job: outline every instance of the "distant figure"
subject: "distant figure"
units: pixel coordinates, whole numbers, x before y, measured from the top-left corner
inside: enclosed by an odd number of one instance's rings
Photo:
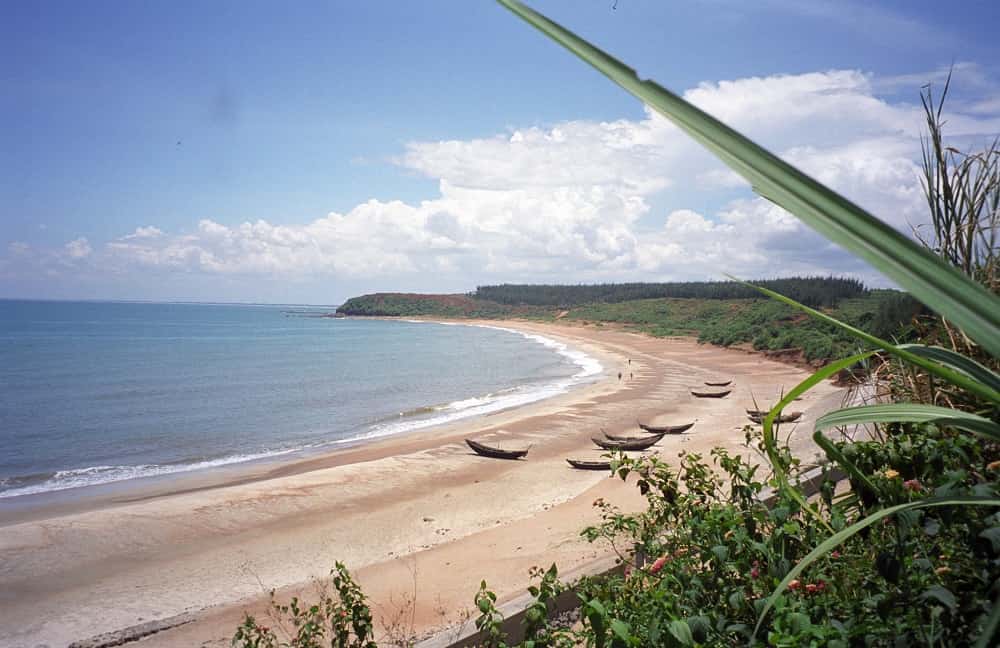
[[[634,379],[634,375],[631,371],[630,374],[630,380]]]
[[[631,360],[632,359],[628,358],[628,361],[627,361],[629,365],[631,364]]]
[[[621,381],[622,377],[622,372],[618,372],[618,380]]]

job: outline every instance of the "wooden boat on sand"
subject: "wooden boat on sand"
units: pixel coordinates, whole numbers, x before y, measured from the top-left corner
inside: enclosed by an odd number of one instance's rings
[[[519,459],[525,457],[530,449],[530,446],[522,450],[505,450],[479,443],[470,439],[464,439],[469,447],[478,454],[487,457],[502,459]]]
[[[728,390],[712,392],[707,392],[691,390],[691,394],[696,397],[701,398],[722,398],[730,394],[732,390]]]
[[[609,439],[601,439],[596,437],[592,437],[593,442],[600,447],[607,450],[612,450],[635,451],[647,449],[661,440],[664,434],[655,434],[642,438],[632,438],[631,440],[619,441]]]
[[[639,427],[649,433],[654,434],[679,434],[684,432],[691,428],[694,424],[694,421],[686,424],[661,426],[645,424],[637,421]],[[605,433],[605,436],[610,439],[616,439],[616,437]]]
[[[705,386],[718,387],[725,387],[730,385],[733,381],[732,379],[722,382],[716,382],[704,381]]]
[[[599,460],[593,461],[569,459],[567,457],[566,461],[574,468],[582,470],[610,470],[610,460]]]
[[[803,413],[798,411],[794,411],[787,414],[781,414],[775,421],[779,423],[788,423],[797,421],[801,417]],[[767,411],[761,414],[757,413],[753,414],[748,414],[748,416],[753,423],[761,424],[767,414]]]

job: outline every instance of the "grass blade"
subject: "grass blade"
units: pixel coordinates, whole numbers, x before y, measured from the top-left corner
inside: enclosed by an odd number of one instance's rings
[[[968,375],[972,378],[990,387],[995,390],[1000,391],[1000,376],[985,366],[959,353],[942,347],[917,344],[902,344],[898,347],[916,355],[936,361]]]
[[[862,258],[926,304],[962,328],[966,334],[995,356],[1000,356],[1000,299],[898,231],[696,107],[654,82],[640,79],[635,71],[601,50],[516,0],[499,0],[505,7],[572,52],[685,131],[748,181],[760,195],[789,211],[826,237]]]
[[[764,447],[774,471],[778,486],[805,510],[815,517],[828,531],[833,532],[833,528],[812,507],[797,489],[793,488],[788,481],[786,470],[777,451],[777,446],[774,431],[774,422],[785,407],[821,381],[870,357],[874,352],[868,351],[829,364],[812,374],[793,388],[771,409],[762,422],[763,431],[762,435]]]
[[[817,432],[832,427],[868,423],[909,422],[920,423],[935,423],[939,425],[953,427],[964,430],[994,441],[1000,441],[1000,426],[990,420],[972,413],[939,406],[911,403],[894,403],[892,404],[868,405],[836,410],[818,418],[813,429]]]

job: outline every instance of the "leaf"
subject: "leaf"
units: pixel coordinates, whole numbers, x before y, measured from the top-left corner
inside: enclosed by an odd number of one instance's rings
[[[934,585],[925,590],[919,597],[924,600],[934,599],[941,603],[950,610],[954,611],[957,605],[957,601],[953,593],[949,590],[939,585]]]
[[[753,637],[757,634],[764,619],[791,581],[799,577],[802,572],[813,563],[823,557],[853,535],[883,519],[900,511],[913,509],[960,505],[983,506],[1000,506],[1000,498],[967,496],[930,498],[914,502],[905,503],[877,511],[827,538],[812,550],[787,573],[767,600],[759,614]]]
[[[994,602],[984,625],[982,632],[977,640],[974,648],[986,648],[990,645],[995,634],[1000,626],[1000,597]]]
[[[968,357],[956,352],[942,347],[917,344],[903,344],[897,346],[916,355],[936,361],[964,373],[995,390],[1000,391],[1000,376],[985,366]]]
[[[685,131],[748,181],[760,195],[789,211],[833,242],[853,252],[942,315],[963,329],[965,333],[995,356],[1000,356],[1000,300],[911,239],[696,107],[654,82],[640,80],[636,71],[516,0],[499,0],[505,7],[572,52]]]
[[[1000,426],[990,420],[976,414],[939,406],[911,403],[894,403],[892,404],[869,405],[846,408],[833,411],[821,416],[815,423],[814,428],[817,432],[824,429],[864,423],[908,422],[921,423],[932,423],[964,430],[994,441],[1000,441]]]
[[[988,541],[994,553],[1000,553],[1000,526],[994,526],[981,532],[978,537]]]
[[[797,635],[807,631],[811,628],[812,625],[810,617],[803,613],[797,612],[788,615],[787,619],[791,630],[793,634]]]
[[[690,646],[694,645],[694,640],[692,632],[687,622],[683,620],[678,619],[671,622],[668,629],[671,635],[683,646]]]

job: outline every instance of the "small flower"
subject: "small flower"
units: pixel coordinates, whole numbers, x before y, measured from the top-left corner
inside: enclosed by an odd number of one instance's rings
[[[806,593],[810,594],[814,594],[818,592],[819,588],[816,584],[810,583],[805,586]]]
[[[890,468],[883,473],[886,478],[890,479],[894,479],[899,476],[899,472],[895,470]]]
[[[793,579],[788,585],[788,589],[792,591],[798,591],[801,587],[801,582],[797,579]]]
[[[632,569],[631,566],[627,565],[626,565],[624,569],[624,576],[627,580],[631,575],[632,573]]]
[[[918,479],[910,479],[903,483],[903,487],[911,491],[918,492],[923,489],[922,485]]]
[[[663,567],[671,558],[668,556],[660,556],[651,566],[649,570],[650,574],[655,574],[659,572]]]
[[[839,559],[841,556],[840,552],[836,550],[835,550],[831,552],[830,557],[830,558],[835,559]]]
[[[816,586],[818,591],[822,591],[826,589],[826,582],[821,579],[816,582]]]
[[[989,471],[1000,471],[1000,460],[989,463],[985,468]]]
[[[950,568],[946,566],[943,566],[936,569],[935,570],[935,574],[940,576],[943,575],[947,574],[951,572]]]

